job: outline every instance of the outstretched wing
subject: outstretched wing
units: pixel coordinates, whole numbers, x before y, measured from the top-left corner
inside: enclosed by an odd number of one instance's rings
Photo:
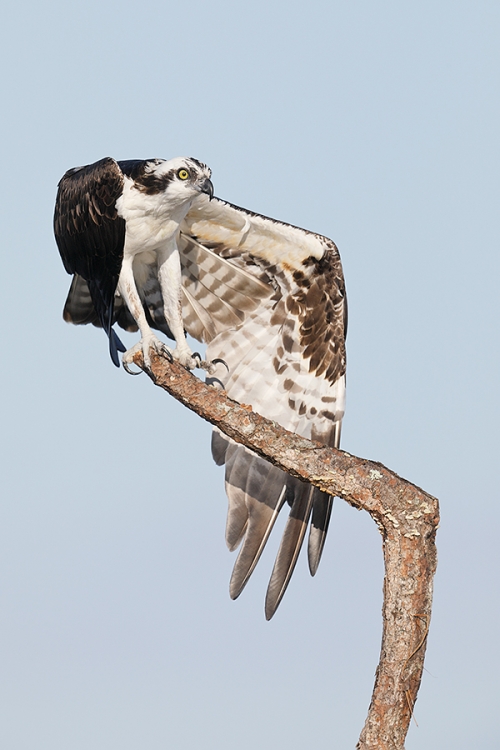
[[[207,358],[222,358],[228,365],[229,373],[221,366],[217,376],[231,398],[251,405],[259,413],[304,436],[338,448],[345,400],[345,336],[347,319],[345,289],[339,253],[332,240],[250,212],[215,198],[210,202],[203,197],[194,204],[183,225],[181,239],[184,296],[183,319],[189,334],[209,343]],[[217,464],[225,464],[225,478],[229,504],[226,538],[230,550],[242,544],[231,579],[230,592],[234,599],[240,594],[257,563],[282,505],[287,501],[291,509],[269,585],[266,600],[266,618],[272,617],[291,578],[309,521],[311,525],[308,550],[311,575],[316,573],[325,541],[333,498],[286,474],[214,430],[212,450]]]
[[[112,328],[114,317],[114,297],[122,264],[125,235],[125,221],[117,214],[116,201],[123,191],[124,176],[116,161],[111,158],[105,158],[91,165],[68,170],[59,183],[54,216],[54,229],[56,240],[66,271],[75,275],[64,311],[64,319],[79,323],[92,322],[102,325],[110,339],[110,352],[114,363],[119,366],[117,350],[126,350]],[[94,308],[87,303],[86,294],[90,294]]]

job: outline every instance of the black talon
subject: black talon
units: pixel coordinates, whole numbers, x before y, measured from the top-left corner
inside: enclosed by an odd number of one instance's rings
[[[128,365],[129,364],[123,361],[122,360],[123,367],[127,373],[133,376],[141,375],[140,374],[144,371],[140,369],[138,370],[140,371],[135,372],[129,369]]]
[[[229,368],[227,364],[223,359],[219,358],[216,358],[211,361],[211,364],[215,365],[216,364],[223,364],[226,368],[226,369],[229,374]]]
[[[196,362],[196,367],[199,368],[203,368],[204,366],[204,362],[201,357],[201,356],[198,352],[194,352],[191,356]],[[190,370],[192,368],[186,368]]]
[[[215,388],[217,390],[225,390],[225,386],[223,382],[219,379],[214,377],[208,377],[205,379],[205,383],[210,386]]]
[[[175,362],[174,361],[174,357],[173,359],[172,353],[168,347],[164,346],[163,346],[161,351],[161,355],[165,356],[169,361],[171,363]]]

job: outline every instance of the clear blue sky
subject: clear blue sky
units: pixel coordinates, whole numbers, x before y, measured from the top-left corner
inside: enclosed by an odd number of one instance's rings
[[[371,519],[337,500],[327,547],[316,579],[310,578],[303,558],[275,619],[266,624],[262,604],[276,546],[272,542],[241,599],[231,603],[227,587],[234,560],[224,544],[225,500],[222,471],[211,463],[208,426],[141,377],[133,379],[111,365],[103,332],[64,325],[61,314],[69,283],[57,253],[50,226],[57,182],[67,168],[110,156],[121,159],[191,155],[210,164],[217,195],[235,203],[331,236],[341,250],[349,295],[348,402],[342,446],[351,453],[378,460],[440,498],[439,564],[425,673],[407,745],[408,750],[498,748],[499,663],[498,438],[499,131],[500,7],[496,1],[370,2],[106,2],[13,2],[2,11],[2,198],[2,486],[0,525],[1,632],[0,643],[0,746],[6,750],[221,750],[354,748],[367,711],[380,647],[382,566],[381,539]]]

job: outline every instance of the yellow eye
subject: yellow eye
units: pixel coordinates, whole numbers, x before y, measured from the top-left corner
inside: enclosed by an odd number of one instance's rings
[[[188,171],[185,169],[180,169],[177,174],[178,174],[179,179],[183,180],[187,180],[189,177],[190,176]]]

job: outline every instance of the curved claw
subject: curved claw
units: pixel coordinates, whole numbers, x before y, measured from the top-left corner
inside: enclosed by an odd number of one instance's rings
[[[163,344],[162,343],[161,351],[158,351],[158,347],[157,350],[158,354],[159,354],[169,360],[170,364],[174,362],[174,358],[170,349],[170,348]]]
[[[135,376],[139,375],[144,371],[140,369],[136,372],[129,369],[128,363],[122,360],[122,363],[123,367],[127,373],[133,376]]]
[[[197,366],[198,368],[201,367],[202,363],[202,359],[200,354],[197,352],[193,352],[191,356],[192,356],[193,360],[194,358],[197,362]]]
[[[211,364],[215,365],[221,363],[219,364],[223,364],[226,368],[226,369],[229,374],[229,368],[227,364],[223,359],[219,358],[216,358],[211,361]]]

